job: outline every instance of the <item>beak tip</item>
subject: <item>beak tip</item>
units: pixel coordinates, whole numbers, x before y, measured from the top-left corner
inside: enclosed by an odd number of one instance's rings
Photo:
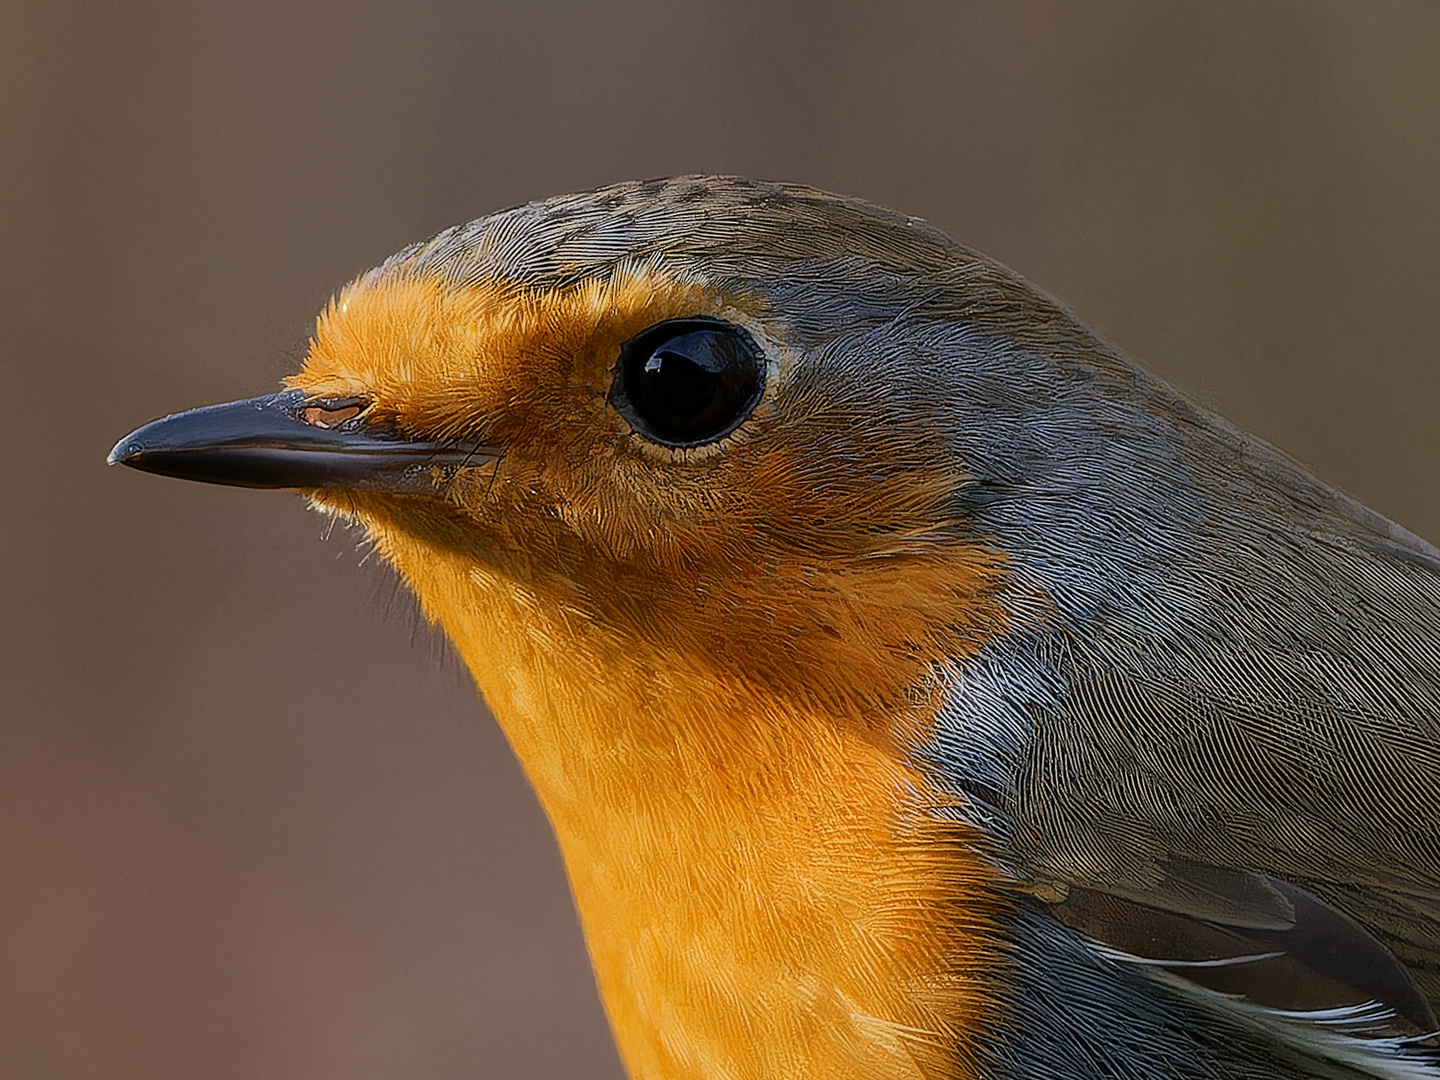
[[[127,464],[137,451],[132,442],[132,436],[128,435],[115,444],[106,457],[106,466],[113,466],[119,464]]]

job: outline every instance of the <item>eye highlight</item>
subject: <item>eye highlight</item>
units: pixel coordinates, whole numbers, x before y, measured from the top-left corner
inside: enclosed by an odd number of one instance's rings
[[[740,425],[758,402],[764,387],[765,357],[747,331],[721,320],[697,317],[669,320],[654,325],[623,344],[609,400],[634,429],[655,443],[676,447],[699,446],[719,439]]]

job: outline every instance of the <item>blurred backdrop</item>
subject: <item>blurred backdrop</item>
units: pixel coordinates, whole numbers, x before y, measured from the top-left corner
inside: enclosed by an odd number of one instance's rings
[[[865,197],[926,218],[1030,276],[1163,375],[1432,541],[1440,528],[1440,6],[1428,0],[931,2],[646,2],[249,0],[246,4],[9,0],[0,4],[0,1077],[44,1080],[617,1078],[620,1070],[597,1002],[554,844],[508,750],[460,670],[384,574],[294,498],[166,481],[102,465],[111,442],[144,420],[186,407],[268,391],[299,362],[316,310],[342,282],[407,242],[515,202],[633,177],[710,170],[792,180]]]

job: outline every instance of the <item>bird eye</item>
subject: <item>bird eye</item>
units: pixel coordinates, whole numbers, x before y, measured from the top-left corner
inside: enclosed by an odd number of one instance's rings
[[[653,326],[623,344],[610,397],[612,403],[637,431],[653,441],[667,446],[692,447],[715,441],[736,428],[747,417],[760,398],[764,382],[764,356],[748,333],[736,326],[713,318],[672,319]]]

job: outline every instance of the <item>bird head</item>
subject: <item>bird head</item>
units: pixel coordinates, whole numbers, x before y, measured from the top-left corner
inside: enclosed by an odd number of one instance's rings
[[[498,582],[530,626],[566,619],[617,650],[665,656],[658,668],[711,671],[854,718],[894,715],[897,696],[913,695],[925,663],[969,654],[1003,628],[1004,556],[978,532],[965,504],[985,486],[956,448],[953,388],[965,380],[978,412],[995,393],[994,343],[1016,327],[1031,337],[1073,324],[1016,278],[918,220],[807,189],[729,179],[689,178],[632,184],[525,206],[454,228],[399,253],[346,287],[322,313],[303,368],[279,395],[164,419],[117,446],[114,461],[195,478],[305,490],[317,506],[359,522],[417,591],[427,611],[463,637],[458,614],[494,602],[481,595]],[[967,352],[950,347],[955,334],[974,338]]]

